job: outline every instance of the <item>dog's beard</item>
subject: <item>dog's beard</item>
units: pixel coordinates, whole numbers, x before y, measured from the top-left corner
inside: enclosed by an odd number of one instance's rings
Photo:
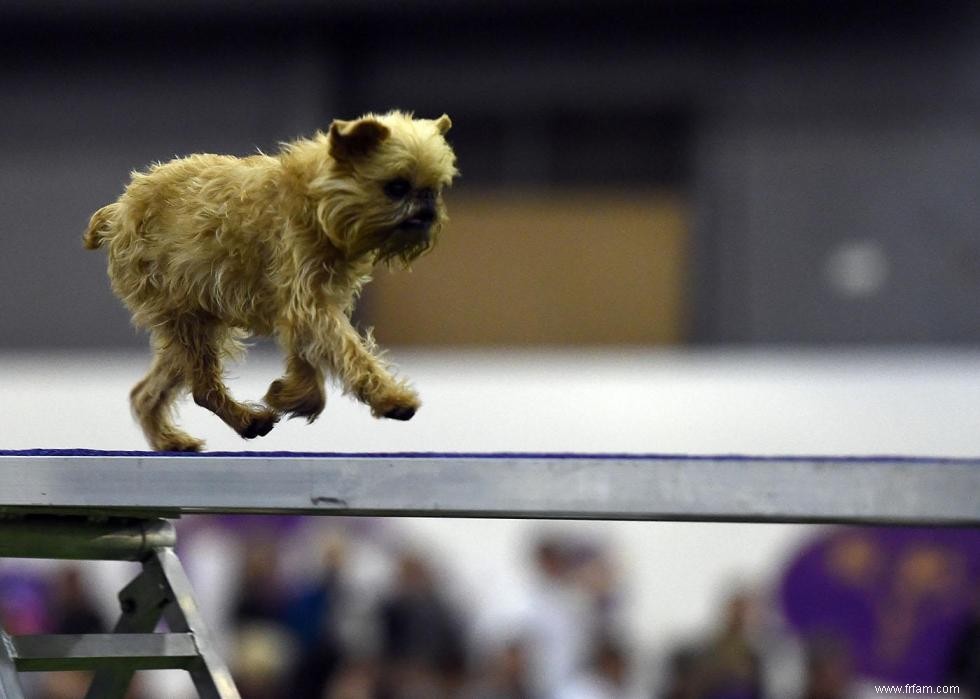
[[[433,241],[434,227],[421,230],[409,229],[398,227],[386,234],[380,244],[376,249],[375,264],[381,263],[389,265],[395,262],[400,262],[402,266],[406,266],[426,252],[432,247]]]
[[[342,249],[350,260],[370,257],[374,263],[384,263],[389,266],[398,263],[404,268],[433,247],[442,224],[443,216],[437,212],[435,220],[427,227],[411,225],[411,221],[418,218],[418,211],[409,205],[392,209],[376,208],[357,198],[351,197],[324,197],[317,207],[317,218],[324,231],[332,231],[336,237],[331,236],[338,248]]]
[[[399,224],[385,226],[368,233],[362,232],[355,243],[349,246],[349,254],[355,258],[373,254],[375,264],[383,263],[389,265],[399,263],[405,268],[434,245],[438,224],[436,223],[425,229],[419,229],[403,226]]]

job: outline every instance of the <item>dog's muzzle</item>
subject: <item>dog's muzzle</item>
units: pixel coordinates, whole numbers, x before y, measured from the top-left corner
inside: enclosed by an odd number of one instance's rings
[[[410,216],[402,221],[398,227],[401,230],[418,234],[427,234],[436,218],[436,213],[434,208],[426,207],[415,212]]]

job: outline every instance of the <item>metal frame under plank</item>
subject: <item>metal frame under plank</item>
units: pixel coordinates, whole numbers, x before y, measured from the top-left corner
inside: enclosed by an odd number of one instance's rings
[[[189,582],[173,550],[176,532],[167,521],[111,518],[89,519],[82,516],[32,514],[0,520],[0,556],[40,558],[141,561],[143,571],[118,594],[122,613],[113,633],[10,636],[0,627],[0,699],[25,699],[18,673],[35,671],[96,670],[85,699],[123,699],[135,671],[151,669],[180,669],[188,671],[201,699],[241,699],[229,672],[218,654],[197,608]],[[162,617],[167,623],[170,633],[153,633]]]
[[[827,522],[974,525],[980,522],[980,459],[935,459],[896,457],[780,457],[565,454],[363,454],[207,453],[192,455],[97,452],[0,453],[0,512],[43,511],[121,512],[150,514],[169,513],[283,512],[332,515],[358,515],[788,522]]]

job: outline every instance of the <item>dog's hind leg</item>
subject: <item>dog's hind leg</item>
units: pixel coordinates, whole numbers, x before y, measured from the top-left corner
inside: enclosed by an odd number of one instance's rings
[[[324,386],[325,378],[322,370],[295,354],[290,354],[287,358],[285,375],[274,381],[270,386],[263,400],[267,404],[281,413],[289,413],[290,417],[305,417],[310,424],[318,417],[325,407],[326,395]]]
[[[145,377],[132,389],[130,396],[133,413],[152,448],[161,451],[201,451],[205,442],[194,438],[177,428],[172,422],[173,404],[186,384],[182,363],[158,334],[153,337],[156,353],[151,368]]]
[[[224,384],[221,362],[222,344],[228,340],[228,329],[204,323],[184,326],[181,345],[185,355],[186,365],[194,401],[214,413],[241,436],[248,439],[268,434],[279,419],[279,415],[275,410],[262,405],[247,405],[234,400]]]

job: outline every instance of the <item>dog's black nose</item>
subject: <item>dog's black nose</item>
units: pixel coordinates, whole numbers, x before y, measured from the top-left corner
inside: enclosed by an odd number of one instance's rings
[[[422,229],[430,227],[436,218],[436,213],[433,207],[424,207],[415,212],[407,219],[403,222],[402,227],[410,229]]]

